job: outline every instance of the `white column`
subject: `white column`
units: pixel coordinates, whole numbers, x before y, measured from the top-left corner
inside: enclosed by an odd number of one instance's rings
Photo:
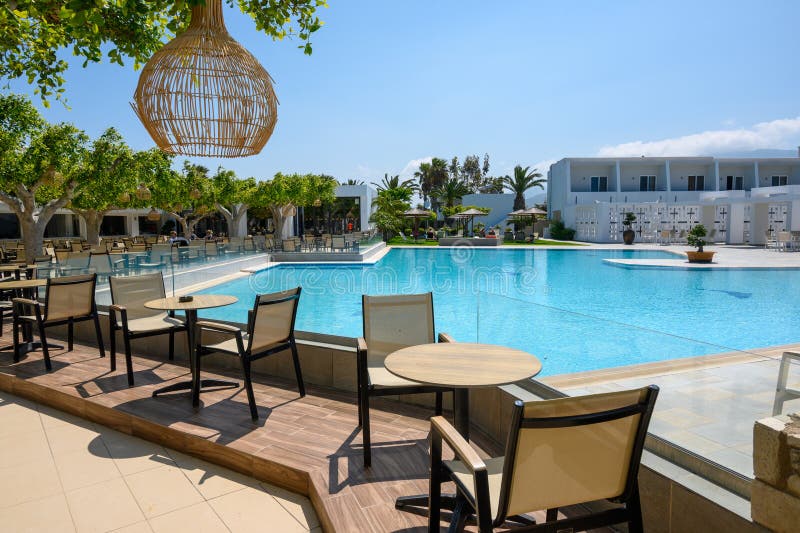
[[[571,194],[571,161],[567,160],[569,161],[566,161],[566,179],[565,188],[567,195],[567,199],[570,192]]]
[[[790,204],[789,212],[788,214],[789,220],[789,224],[786,226],[792,231],[800,231],[800,200],[793,200]]]
[[[719,191],[720,189],[719,166],[719,162],[715,160],[714,165],[714,169],[715,191]]]
[[[617,179],[616,188],[616,192],[619,193],[621,192],[621,182],[622,178],[620,168],[620,163],[618,159],[616,162],[615,160],[615,166]]]
[[[753,188],[759,188],[760,186],[759,166],[757,161],[754,161],[754,184]]]
[[[666,191],[671,193],[671,176],[669,160],[665,160],[665,170],[667,187]]]

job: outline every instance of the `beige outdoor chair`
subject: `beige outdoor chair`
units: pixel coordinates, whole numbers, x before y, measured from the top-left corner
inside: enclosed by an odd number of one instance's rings
[[[89,261],[89,269],[95,273],[101,278],[106,278],[125,269],[126,260],[113,258],[106,250],[102,252],[90,252]]]
[[[359,425],[362,429],[364,467],[369,467],[371,463],[371,447],[369,401],[370,396],[379,396],[424,393],[435,393],[435,411],[437,415],[442,414],[443,392],[454,392],[448,388],[425,385],[398,377],[386,370],[384,360],[391,353],[405,347],[436,342],[435,334],[432,292],[421,294],[377,296],[362,295],[364,337],[358,339],[357,352],[357,373]],[[440,332],[438,342],[454,342],[449,335]]]
[[[93,320],[95,327],[97,344],[101,357],[105,357],[105,353],[95,301],[96,274],[91,274],[47,279],[45,303],[23,298],[14,298],[12,301],[14,305],[13,331],[14,337],[14,362],[19,361],[20,355],[19,335],[21,326],[28,324],[37,326],[47,371],[52,370],[52,366],[45,332],[48,327],[63,325],[68,325],[68,352],[73,350],[73,324],[80,321]]]
[[[246,391],[252,420],[258,420],[258,413],[251,380],[251,362],[287,350],[291,350],[300,397],[305,397],[305,389],[294,334],[295,319],[301,291],[301,286],[290,290],[256,296],[253,309],[249,311],[247,328],[245,332],[236,327],[208,321],[197,321],[197,364],[196,372],[200,372],[201,356],[209,353],[220,352],[238,355],[242,364]],[[213,344],[202,344],[202,334],[205,330],[232,336],[229,340]]]
[[[66,258],[63,261],[57,258],[58,262],[58,269],[61,275],[70,275],[83,274],[88,273],[90,257],[90,253],[81,251],[77,252],[71,252],[67,252]]]
[[[440,531],[441,483],[453,480],[457,488],[456,500],[449,531],[463,531],[467,517],[475,514],[479,533],[487,533],[509,521],[523,523],[523,531],[582,531],[627,522],[630,533],[643,531],[637,476],[646,433],[659,389],[654,384],[641,389],[541,401],[515,402],[504,456],[483,460],[458,432],[442,417],[431,418],[431,461],[429,531]],[[608,499],[619,506],[557,520],[558,508]],[[546,522],[534,525],[519,515],[546,510]],[[455,460],[442,460],[442,440],[455,452]]]
[[[150,309],[144,306],[145,302],[166,297],[162,272],[136,276],[113,276],[109,278],[112,304],[109,308],[109,328],[111,336],[110,349],[110,366],[112,371],[116,371],[116,332],[121,330],[124,344],[128,383],[132,387],[134,383],[130,340],[134,339],[166,334],[169,334],[169,360],[174,360],[174,337],[176,332],[187,330],[183,320],[174,316],[174,312],[168,312]]]

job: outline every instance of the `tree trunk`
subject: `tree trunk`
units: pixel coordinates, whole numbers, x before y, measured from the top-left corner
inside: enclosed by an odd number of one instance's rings
[[[26,259],[28,263],[32,263],[34,258],[42,256],[43,236],[47,222],[42,223],[41,219],[35,221],[32,216],[18,216],[22,233],[22,237],[25,247]]]
[[[272,214],[273,223],[275,230],[274,234],[276,239],[283,239],[283,227],[287,216],[291,216],[291,213],[294,208],[293,206],[280,206],[274,205],[269,207]]]
[[[87,241],[90,245],[95,246],[100,244],[100,227],[106,211],[100,211],[93,209],[89,209],[87,210],[73,210],[76,212],[84,219],[86,225]]]
[[[217,209],[223,216],[228,227],[228,233],[229,237],[245,237],[239,234],[239,224],[243,216],[247,214],[248,205],[244,204],[234,204],[230,210],[221,204],[217,203],[216,205]]]
[[[525,209],[525,201],[523,193],[522,193],[517,192],[515,196],[513,208],[516,212],[516,210],[521,210]]]

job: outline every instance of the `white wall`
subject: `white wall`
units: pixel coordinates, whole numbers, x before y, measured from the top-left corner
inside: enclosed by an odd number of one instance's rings
[[[513,211],[514,194],[506,193],[500,194],[471,194],[467,195],[462,198],[462,205],[474,205],[480,207],[491,208],[490,213],[484,217],[476,217],[474,222],[481,222],[485,224],[487,228],[497,225],[501,225],[501,231],[505,226],[505,221],[507,218],[507,214]],[[533,207],[529,205],[526,207]]]

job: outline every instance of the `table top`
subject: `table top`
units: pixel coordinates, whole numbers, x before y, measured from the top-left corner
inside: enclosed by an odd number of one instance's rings
[[[238,298],[227,295],[216,295],[206,294],[204,295],[193,295],[193,300],[188,302],[180,302],[178,297],[170,297],[152,300],[145,303],[145,307],[152,309],[165,310],[193,310],[219,307],[229,305],[237,302]]]
[[[473,388],[505,385],[533,377],[541,371],[542,366],[540,361],[530,353],[497,345],[456,342],[418,345],[401,349],[388,355],[384,362],[388,371],[400,377],[425,384],[459,388]]]
[[[25,289],[30,288],[34,288],[44,286],[47,284],[47,279],[24,279],[22,280],[14,280],[10,281],[0,282],[0,290]]]

